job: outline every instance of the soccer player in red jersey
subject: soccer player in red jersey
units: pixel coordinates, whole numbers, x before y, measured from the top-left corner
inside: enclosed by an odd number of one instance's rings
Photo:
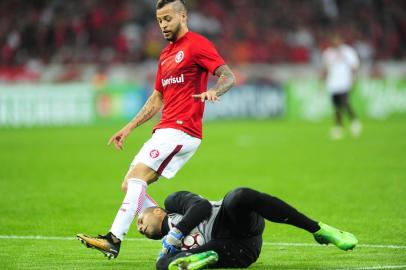
[[[122,184],[122,189],[126,195],[109,232],[98,237],[92,237],[82,234],[76,236],[88,247],[96,248],[102,252],[109,258],[117,257],[121,242],[128,231],[133,219],[145,208],[157,205],[146,191],[148,185],[158,180],[161,175],[168,179],[174,177],[177,172],[193,155],[201,143],[202,133],[202,123],[205,101],[217,102],[235,83],[235,77],[211,42],[199,34],[189,31],[187,25],[187,13],[184,0],[158,0],[156,7],[156,18],[164,37],[169,43],[160,55],[156,77],[155,89],[138,114],[124,127],[110,138],[108,145],[113,144],[117,149],[121,150],[126,137],[136,128],[150,119],[162,109],[162,116],[160,122],[154,127],[151,139],[146,142],[134,159]],[[216,75],[219,79],[212,89],[207,89],[208,73]]]

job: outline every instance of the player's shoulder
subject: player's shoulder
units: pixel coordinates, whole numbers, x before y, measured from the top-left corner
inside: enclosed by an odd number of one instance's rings
[[[325,60],[329,60],[329,59],[333,58],[336,53],[335,49],[333,47],[329,47],[327,48],[322,52],[322,56]]]
[[[342,44],[336,49],[340,52],[345,52],[352,51],[353,49],[350,45],[346,44]]]
[[[343,44],[341,48],[342,53],[346,55],[348,56],[346,57],[357,57],[357,54],[356,49],[349,45],[345,44]]]
[[[323,54],[328,55],[335,53],[336,49],[333,47],[327,47],[323,52]]]
[[[207,38],[200,34],[196,32],[190,31],[188,33],[188,37],[194,39],[200,40],[204,40],[209,41]]]
[[[190,41],[196,42],[196,45],[200,45],[211,44],[213,43],[208,39],[202,35],[195,32],[189,31],[188,36],[187,36]]]

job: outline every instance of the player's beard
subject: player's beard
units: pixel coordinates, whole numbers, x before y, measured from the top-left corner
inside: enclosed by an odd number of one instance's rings
[[[154,232],[152,233],[147,236],[149,239],[158,240],[162,239],[165,236],[161,233],[163,232]]]
[[[170,37],[166,38],[168,41],[172,42],[176,41],[179,33],[180,32],[181,24],[179,23],[176,27],[174,31],[172,31],[172,35]]]

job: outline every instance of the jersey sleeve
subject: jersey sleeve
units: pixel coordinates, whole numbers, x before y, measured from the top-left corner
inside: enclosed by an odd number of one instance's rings
[[[155,85],[155,89],[160,92],[164,91],[163,90],[162,88],[161,77],[161,61],[158,61],[158,66],[156,74]]]
[[[195,59],[198,64],[199,65],[203,68],[207,70],[212,74],[214,74],[215,70],[220,66],[225,64],[225,63],[224,59],[220,56],[213,43],[208,40],[204,39],[201,40],[198,40],[200,41],[196,43],[195,52]]]
[[[185,236],[194,228],[199,224],[206,219],[210,217],[212,209],[211,203],[207,200],[193,193],[185,191],[181,191],[172,194],[167,197],[164,203],[166,209],[168,213],[176,213],[184,215],[182,219],[176,226]]]

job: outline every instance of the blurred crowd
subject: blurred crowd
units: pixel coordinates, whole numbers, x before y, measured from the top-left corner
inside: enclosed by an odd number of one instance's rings
[[[320,52],[328,43],[328,34],[334,31],[342,35],[346,41],[355,47],[363,60],[370,61],[384,59],[395,60],[404,59],[406,55],[406,0],[351,0],[347,1],[329,0],[188,0],[190,29],[203,34],[213,40],[222,55],[231,63],[259,62],[264,63],[307,63],[315,61]],[[80,63],[135,63],[157,58],[161,50],[166,44],[157,25],[155,17],[155,0],[37,0],[33,1],[17,0],[2,0],[0,4],[0,68],[53,63],[71,64]]]

